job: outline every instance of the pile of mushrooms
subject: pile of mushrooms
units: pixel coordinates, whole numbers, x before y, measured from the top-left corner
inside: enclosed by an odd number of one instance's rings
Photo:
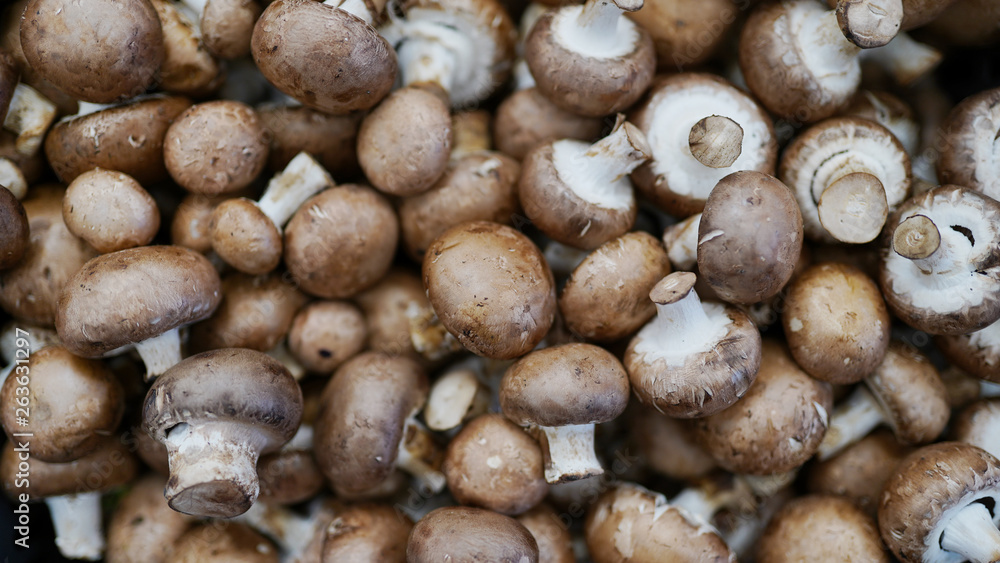
[[[1000,49],[1000,10],[994,0],[535,0],[16,0],[0,10],[0,366],[0,505],[15,521],[12,559],[127,562],[254,561],[273,563],[474,561],[634,563],[668,561],[1000,561],[1000,228],[1000,75],[980,72],[978,84],[948,78]]]

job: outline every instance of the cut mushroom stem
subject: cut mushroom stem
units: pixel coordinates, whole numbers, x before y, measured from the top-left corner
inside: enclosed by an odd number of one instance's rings
[[[491,394],[489,388],[479,380],[471,369],[461,368],[451,370],[439,378],[431,388],[427,403],[424,408],[424,417],[430,430],[445,431],[457,427],[464,421],[488,411]]]
[[[865,386],[858,386],[845,402],[838,405],[830,419],[830,424],[817,452],[818,459],[822,461],[828,459],[868,434],[876,427],[887,420],[884,411],[872,393]]]
[[[168,369],[182,360],[181,345],[179,328],[174,328],[152,338],[136,343],[135,347],[146,367],[145,381],[150,382]]]
[[[96,491],[69,495],[51,497],[44,499],[50,512],[56,537],[55,542],[61,554],[70,559],[82,559],[94,561],[101,559],[105,548],[105,541],[101,523],[101,493]]]
[[[429,431],[412,417],[404,423],[403,437],[399,445],[396,466],[413,475],[421,489],[436,494],[442,491],[446,484],[446,477],[440,470],[443,454]]]
[[[580,196],[590,201],[614,198],[620,187],[618,180],[632,172],[644,162],[649,159],[652,152],[645,137],[637,127],[624,121],[624,117],[620,113],[612,133],[583,150],[575,143],[560,142],[554,145],[553,159],[563,181],[568,185],[598,192],[604,190],[609,192]]]
[[[3,126],[6,129],[17,134],[15,149],[20,155],[31,156],[35,155],[40,147],[46,132],[56,117],[57,109],[53,103],[37,91],[29,86],[19,83],[15,88]]]
[[[890,43],[879,48],[865,51],[864,57],[875,62],[890,72],[897,83],[903,86],[907,86],[933,71],[941,61],[943,56],[941,52],[934,48],[914,40],[906,33],[901,32],[896,35]]]
[[[603,469],[595,454],[594,445],[594,424],[582,424],[556,427],[540,426],[546,437],[548,447],[544,449],[545,457],[544,477],[548,483],[558,483],[586,478],[603,474]]]
[[[326,170],[307,153],[302,152],[292,159],[282,172],[272,178],[258,203],[260,210],[280,229],[306,200],[330,185],[331,179]]]
[[[576,20],[577,27],[563,30],[562,37],[574,51],[587,52],[596,49],[612,49],[618,42],[618,21],[624,12],[631,12],[639,10],[643,5],[643,0],[587,0]]]
[[[717,332],[719,327],[718,323],[711,321],[694,289],[696,278],[695,274],[688,272],[680,272],[667,277],[657,284],[650,293],[650,299],[655,303],[657,311],[657,324],[659,331],[656,337],[656,342],[694,342],[706,339],[697,336]]]
[[[853,43],[864,49],[884,46],[891,41],[901,27],[904,11],[902,0],[838,0],[836,12],[843,34]]]
[[[974,502],[961,509],[949,522],[942,534],[940,541],[942,549],[959,554],[966,560],[975,563],[991,563],[1000,560],[1000,531],[994,523],[988,508],[982,502]]]
[[[716,115],[712,115],[701,119],[690,129],[688,140],[691,153],[696,159],[704,165],[713,168],[725,168],[731,166],[741,154],[744,132],[740,125],[728,117]]]
[[[875,239],[881,231],[888,216],[888,206],[884,185],[875,175],[861,171],[853,171],[834,178],[823,191],[817,204],[819,219],[823,226],[833,237],[842,242],[856,244],[869,242]]]
[[[258,496],[259,486],[256,467],[260,451],[267,441],[260,433],[246,426],[216,422],[197,425],[182,423],[168,431],[166,443],[171,477],[164,493],[171,507],[182,513],[200,515],[212,515],[211,505],[253,503]]]
[[[932,256],[938,249],[941,243],[940,233],[932,220],[923,215],[914,215],[901,222],[894,232],[892,240],[893,250],[902,257],[912,260],[925,260]]]

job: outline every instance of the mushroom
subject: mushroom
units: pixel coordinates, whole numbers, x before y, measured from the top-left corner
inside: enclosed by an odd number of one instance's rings
[[[556,301],[553,277],[541,253],[528,237],[510,227],[483,221],[461,223],[447,230],[429,246],[423,262],[423,276],[428,299],[445,328],[473,353],[493,359],[513,359],[523,355],[536,346],[548,332],[554,320]]]
[[[698,227],[697,261],[699,273],[719,298],[730,303],[751,304],[764,301],[776,295],[791,278],[801,253],[803,234],[803,220],[800,210],[788,188],[774,177],[756,171],[742,171],[731,174],[720,180],[707,199]]]
[[[202,40],[197,17],[190,13],[183,4],[167,0],[148,0],[156,11],[162,27],[165,56],[157,76],[160,88],[171,93],[201,97],[205,97],[217,90],[224,78],[220,64],[205,48]]]
[[[261,456],[257,464],[257,472],[260,492],[258,498],[259,503],[253,506],[274,505],[292,505],[305,502],[316,497],[325,487],[325,478],[313,454],[314,432],[312,424],[303,420],[294,436],[277,451]]]
[[[56,123],[45,137],[44,154],[61,182],[69,183],[83,172],[99,167],[127,174],[143,185],[151,185],[165,180],[169,177],[164,164],[164,136],[174,120],[192,104],[189,99],[172,96],[153,96],[95,112],[67,118]]]
[[[540,145],[562,139],[573,139],[583,141],[594,141],[599,135],[604,125],[600,118],[580,116],[556,106],[535,87],[533,86],[512,92],[497,106],[493,137],[496,147],[502,152],[518,160],[523,160],[531,150]]]
[[[22,505],[33,500],[44,500],[49,510],[55,532],[55,544],[64,557],[73,559],[100,560],[105,549],[105,537],[102,529],[101,494],[132,481],[138,470],[138,462],[125,446],[113,437],[107,435],[93,452],[67,463],[48,463],[32,457],[32,438],[6,442],[0,455],[0,484],[7,496]]]
[[[359,170],[356,147],[358,131],[363,115],[359,113],[342,116],[329,115],[303,106],[292,106],[264,104],[257,107],[257,112],[270,139],[268,169],[274,172],[281,170],[300,152],[308,152],[334,177],[354,177]]]
[[[639,194],[667,213],[683,218],[702,211],[706,199],[720,180],[733,172],[747,169],[772,175],[777,157],[777,145],[771,119],[753,98],[719,77],[702,73],[682,73],[658,79],[644,102],[638,105],[631,119],[645,134],[652,152],[650,161],[636,170],[632,176]],[[691,145],[699,138],[711,138],[717,141]],[[724,153],[712,158],[707,154],[723,147]]]
[[[448,431],[488,412],[492,401],[492,390],[481,381],[475,368],[476,359],[471,358],[448,367],[432,384],[424,410],[424,419],[431,430],[438,431]]]
[[[301,421],[303,400],[300,388],[285,367],[262,352],[235,348],[211,351],[189,357],[171,368],[155,381],[146,396],[143,406],[143,429],[168,448],[170,475],[164,494],[171,507],[179,512],[206,517],[231,517],[245,512],[256,500],[259,490],[256,467],[259,456],[276,450],[292,438]]]
[[[917,445],[931,442],[940,435],[949,419],[950,411],[945,388],[936,370],[928,359],[912,348],[899,342],[895,342],[889,346],[884,358],[864,380],[865,386],[860,386],[844,401],[838,404],[830,419],[829,428],[818,450],[819,460],[825,460],[866,435],[879,424],[888,424],[903,445]]]
[[[235,59],[249,54],[254,25],[262,10],[258,2],[254,0],[182,0],[182,4],[197,15],[201,42],[206,50],[216,57],[224,59]]]
[[[897,557],[906,561],[970,561],[974,563],[984,563],[1000,559],[1000,531],[996,527],[999,516],[994,509],[1000,501],[1000,461],[988,452],[971,445],[954,442],[940,442],[917,450],[905,458],[885,486],[879,505],[878,518],[882,539]]]
[[[413,527],[413,522],[407,517],[398,513],[394,508],[383,504],[363,503],[346,507],[342,510],[338,510],[333,519],[323,532],[322,562],[353,561],[377,561],[387,563],[405,563],[409,535]]]
[[[363,311],[368,333],[368,349],[394,356],[402,355],[414,358],[423,357],[414,347],[419,331],[412,321],[416,318],[425,318],[434,314],[421,279],[416,273],[409,269],[393,268],[377,283],[354,298]]]
[[[630,232],[606,242],[584,258],[572,272],[559,294],[558,306],[564,323],[569,331],[589,340],[608,342],[624,338],[634,333],[656,314],[655,304],[648,298],[650,292],[659,280],[671,272],[665,249],[653,236],[643,232]]]
[[[835,496],[808,495],[794,499],[775,514],[759,539],[756,548],[756,560],[763,561],[786,562],[807,560],[814,561],[866,561],[889,563],[889,558],[881,542],[875,520],[847,499]]]
[[[915,117],[913,108],[904,100],[885,90],[879,90],[875,91],[864,89],[858,91],[851,103],[843,112],[843,116],[859,117],[873,121],[889,130],[904,147],[908,155],[919,158],[921,136],[920,132],[921,126]],[[921,114],[921,120],[926,122],[928,118]]]
[[[29,247],[30,239],[29,221],[24,207],[10,190],[0,184],[0,242],[0,270],[5,270],[16,266],[24,257]]]
[[[328,172],[308,154],[304,152],[294,158],[282,171],[271,179],[266,190],[258,202],[245,198],[228,199],[219,204],[213,211],[209,226],[213,249],[224,261],[240,271],[251,274],[265,274],[275,269],[280,263],[282,252],[282,229],[284,225],[304,202],[322,190],[333,186],[333,181]]]
[[[231,197],[226,195],[213,197],[209,197],[194,193],[189,193],[180,202],[173,211],[173,215],[170,227],[170,240],[172,244],[188,248],[207,255],[212,252],[212,242],[209,226],[214,209],[223,201]]]
[[[332,374],[337,367],[364,349],[368,336],[365,316],[357,306],[347,301],[327,300],[313,301],[300,309],[293,318],[287,336],[289,351],[310,372],[321,374]]]
[[[278,551],[272,542],[243,524],[221,520],[217,520],[195,526],[182,535],[174,544],[172,553],[167,562],[172,563],[223,563],[237,561],[244,563],[276,563],[280,561]]]
[[[963,100],[950,111],[938,134],[941,152],[937,162],[937,172],[942,183],[965,186],[994,199],[1000,198],[1000,161],[994,147],[996,137],[1000,130],[1000,87],[977,93]]]
[[[728,0],[649,0],[644,2],[642,9],[625,14],[650,33],[655,48],[659,70],[680,72],[705,62],[717,54],[729,38],[734,25],[741,20],[739,13],[747,8],[750,4],[735,4]]]
[[[215,269],[205,257],[191,250],[173,246],[146,246],[100,255],[84,264],[68,282],[59,299],[55,322],[60,337],[67,349],[82,357],[99,357],[122,346],[134,344],[146,365],[148,381],[181,360],[179,327],[210,317],[221,300],[221,282]]]
[[[984,46],[995,42],[1000,36],[998,25],[1000,21],[1000,7],[990,0],[958,0],[953,2],[933,21],[927,26],[928,31],[941,38],[950,45],[959,46]]]
[[[83,4],[70,0],[31,0],[26,7],[20,28],[20,46],[27,61],[34,71],[63,91],[82,101],[98,103],[121,101],[142,93],[154,83],[165,56],[164,40],[159,19],[149,2],[142,0],[124,4],[111,0],[97,0]]]
[[[61,346],[49,346],[38,350],[31,350],[27,363],[19,363],[0,389],[0,404],[3,408],[0,419],[9,440],[16,441],[18,435],[31,435],[31,458],[50,463],[67,463],[89,454],[97,449],[105,438],[114,432],[122,418],[124,391],[118,380],[101,361],[79,358]],[[24,391],[31,389],[26,397]]]
[[[390,44],[371,26],[384,7],[385,1],[377,1],[370,4],[363,2],[328,0],[322,3],[309,0],[278,0],[271,3],[256,21],[251,40],[251,51],[255,62],[265,77],[280,90],[307,106],[325,113],[341,114],[370,109],[389,93],[397,72],[397,57]],[[331,65],[314,63],[319,60],[337,62]]]
[[[559,107],[576,114],[597,117],[625,110],[643,95],[652,81],[656,66],[656,58],[652,38],[644,28],[622,15],[642,9],[643,0],[589,0],[583,5],[570,5],[542,14],[525,40],[524,57],[541,93]]]
[[[524,160],[518,185],[519,200],[529,220],[553,240],[578,248],[593,249],[631,230],[637,213],[637,207],[628,174],[650,157],[650,148],[642,132],[619,115],[612,132],[594,144],[566,139],[536,147]]]
[[[193,524],[190,518],[171,509],[162,495],[167,480],[159,474],[149,474],[133,483],[129,491],[121,499],[114,511],[108,524],[106,562],[111,563],[163,563],[172,555],[177,541]]]
[[[679,418],[691,418],[709,416],[725,409],[741,398],[751,386],[761,363],[761,345],[760,334],[749,318],[735,307],[714,303],[702,303],[694,290],[696,275],[689,272],[675,272],[661,279],[648,295],[657,308],[657,317],[646,325],[630,342],[624,360],[634,392],[641,403],[652,406],[662,413]]]
[[[378,282],[388,271],[395,253],[398,236],[398,220],[389,202],[382,196],[370,188],[358,185],[346,184],[324,190],[303,203],[291,218],[285,230],[284,261],[290,275],[303,291],[321,298],[336,299],[351,297]]]
[[[903,458],[911,452],[913,448],[901,444],[889,429],[878,429],[826,460],[818,460],[809,468],[806,483],[808,493],[844,496],[863,510],[873,515],[877,514],[878,502],[885,483]]]
[[[2,116],[3,128],[16,135],[15,149],[18,154],[28,157],[36,155],[42,144],[46,133],[58,113],[56,105],[37,90],[19,80],[18,64],[10,54],[0,50],[0,116]]]
[[[589,553],[595,563],[606,563],[630,561],[698,561],[718,563],[736,561],[736,557],[712,526],[682,508],[668,504],[664,496],[631,483],[620,483],[600,496],[587,512],[584,531]]]
[[[484,509],[468,507],[443,507],[432,511],[418,521],[411,531],[406,550],[406,560],[410,563],[428,563],[442,561],[506,561],[522,563],[538,563],[538,545],[528,530],[513,518]]]
[[[386,481],[397,466],[415,475],[421,485],[433,493],[439,492],[445,485],[445,478],[438,470],[441,456],[432,436],[414,419],[426,400],[428,383],[423,370],[414,360],[371,352],[356,355],[341,365],[324,388],[317,420],[314,451],[321,469],[339,494],[355,494],[371,490]]]
[[[967,334],[936,336],[934,340],[937,347],[950,363],[980,379],[1000,383],[1000,321],[991,324],[982,329]]]
[[[572,538],[567,525],[560,517],[552,506],[543,502],[516,518],[531,534],[535,539],[539,549],[539,561],[549,563],[575,563],[576,559],[573,551]]]
[[[6,157],[0,157],[0,186],[2,186],[12,193],[15,199],[22,200],[27,194],[27,179],[18,164]]]
[[[77,176],[68,187],[63,200],[63,218],[68,230],[87,242],[99,252],[106,253],[149,244],[160,228],[160,213],[155,201],[149,193],[130,176],[119,172],[97,168]]]
[[[631,409],[628,414],[629,441],[635,444],[640,455],[651,470],[678,481],[691,481],[705,476],[716,467],[716,462],[697,441],[692,428],[679,419],[666,416],[651,407],[642,406]]]
[[[537,505],[548,492],[548,486],[543,475],[543,458],[541,449],[537,442],[516,425],[499,414],[485,414],[471,420],[449,442],[442,466],[449,491],[460,504],[477,506],[512,516],[518,515]]]
[[[518,425],[536,427],[545,438],[541,443],[545,461],[544,478],[550,484],[583,479],[602,474],[603,469],[594,452],[594,425],[614,420],[623,412],[628,402],[628,377],[618,359],[602,348],[590,344],[570,343],[534,351],[519,360],[504,372],[499,391],[500,406],[505,416]]]
[[[191,106],[177,117],[167,130],[163,142],[163,157],[166,168],[176,182],[190,192],[211,196],[238,191],[248,186],[262,171],[266,162],[269,144],[263,127],[254,110],[245,104],[227,100],[217,100]]]
[[[860,270],[847,264],[835,262],[822,262],[811,266],[803,272],[789,285],[782,314],[782,322],[789,348],[796,362],[808,373],[815,378],[837,384],[847,384],[856,382],[867,376],[882,360],[889,345],[891,319],[876,283]]]
[[[889,130],[869,120],[850,117],[839,117],[826,120],[811,127],[794,139],[783,153],[778,175],[794,193],[802,210],[805,232],[811,239],[824,242],[866,243],[875,239],[881,231],[890,209],[896,208],[909,194],[911,182],[910,160],[904,147]]]
[[[952,439],[977,446],[994,455],[1000,452],[1000,442],[997,437],[996,427],[1000,421],[1000,401],[993,399],[981,399],[963,408],[953,420],[952,427],[950,432]]]
[[[1000,219],[1000,203],[964,187],[948,185],[936,188],[913,197],[902,204],[887,224],[886,232],[891,234],[891,240],[884,243],[879,271],[879,283],[890,310],[906,324],[928,333],[949,335],[969,333],[986,327],[1000,318],[1000,265],[997,224]]]
[[[828,413],[832,407],[832,392],[829,384],[812,379],[795,364],[786,348],[776,341],[763,340],[761,362],[756,380],[744,396],[731,407],[718,413],[694,421],[697,439],[721,467],[734,472],[755,475],[773,475],[793,470],[803,464],[816,452],[828,427]]]

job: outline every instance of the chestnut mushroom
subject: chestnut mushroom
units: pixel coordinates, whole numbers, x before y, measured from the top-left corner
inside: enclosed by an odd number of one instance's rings
[[[106,562],[111,563],[163,563],[172,555],[177,541],[193,524],[191,518],[170,508],[163,496],[166,477],[152,473],[134,482],[128,492],[121,499],[114,511],[108,524]]]
[[[29,222],[25,208],[10,190],[0,184],[0,242],[0,270],[5,270],[15,266],[23,259],[29,246],[30,237]]]
[[[949,362],[976,377],[991,382],[1000,383],[1000,320],[979,330],[965,334],[935,336],[934,341],[937,347]]]
[[[190,529],[176,540],[167,563],[223,563],[237,561],[244,563],[279,563],[279,552],[271,541],[242,523],[218,521],[200,524]]]
[[[874,519],[845,498],[834,496],[809,495],[797,498],[784,506],[772,519],[757,542],[756,560],[780,563],[805,560],[834,562],[847,561],[864,561],[889,563],[889,558],[881,542],[877,525]]]
[[[358,307],[346,301],[320,300],[301,307],[292,319],[287,336],[289,352],[310,372],[320,374],[332,374],[338,366],[364,349],[368,338],[368,332],[365,316]]]
[[[529,563],[538,563],[538,544],[528,530],[513,518],[484,509],[468,507],[443,507],[432,511],[418,521],[411,531],[406,550],[406,560],[410,563],[427,563],[443,561],[487,561]]]
[[[759,332],[745,313],[734,307],[715,303],[702,303],[693,289],[697,276],[690,272],[674,272],[658,282],[649,295],[657,310],[657,317],[640,330],[629,344],[624,361],[633,390],[641,403],[652,406],[665,415],[680,418],[708,417],[727,408],[744,396],[753,383],[761,363],[761,341]]]
[[[424,419],[431,430],[446,431],[456,428],[470,420],[485,414],[489,411],[493,395],[491,390],[480,378],[478,374],[484,371],[480,359],[470,358],[448,367],[432,384],[424,410]]]
[[[160,212],[152,196],[129,175],[119,172],[97,168],[77,176],[69,185],[63,199],[63,218],[68,230],[87,242],[99,252],[106,253],[149,244],[158,231],[160,224]]]
[[[639,453],[651,470],[675,480],[689,482],[705,476],[716,467],[716,462],[697,441],[692,428],[681,419],[665,416],[652,407],[640,406],[627,412],[630,442],[635,444]]]
[[[164,495],[172,508],[182,513],[206,517],[232,517],[247,511],[257,498],[259,489],[256,467],[259,456],[276,450],[293,437],[301,421],[303,400],[300,388],[285,367],[265,354],[247,349],[232,348],[205,352],[185,359],[168,370],[154,382],[143,403],[143,429],[168,449],[170,475]]]
[[[256,107],[257,112],[270,139],[268,169],[274,172],[281,170],[299,153],[308,151],[334,178],[354,177],[359,170],[356,149],[358,132],[363,114],[351,114],[343,116],[331,115],[302,106],[292,106],[266,103]]]
[[[806,482],[806,490],[812,494],[836,495],[847,498],[860,508],[874,516],[877,512],[879,499],[884,485],[902,459],[914,449],[901,444],[889,429],[878,429],[826,460],[818,460],[809,467]]]
[[[219,63],[205,48],[200,36],[197,17],[190,13],[183,4],[177,3],[172,0],[146,0],[155,8],[162,27],[165,57],[158,73],[159,87],[168,92],[197,97],[205,97],[213,93],[223,81],[223,69]]]
[[[963,408],[953,420],[950,433],[952,439],[977,446],[995,455],[1000,452],[1000,443],[996,429],[1000,419],[1000,402],[995,399],[981,399]]]
[[[201,42],[206,50],[216,57],[223,59],[235,59],[250,54],[251,39],[255,23],[262,11],[259,3],[255,0],[182,0],[182,4],[197,16]]]
[[[965,186],[994,199],[1000,198],[1000,161],[994,148],[996,136],[1000,130],[1000,87],[980,92],[963,100],[950,111],[939,132],[941,153],[937,162],[937,171],[942,183]]]
[[[413,522],[407,517],[398,513],[394,508],[384,504],[363,503],[349,506],[337,511],[332,520],[323,532],[322,551],[322,563],[335,563],[339,561],[376,561],[384,563],[405,563],[409,535],[413,527]]]
[[[536,87],[532,86],[512,92],[497,106],[493,137],[496,147],[502,152],[518,160],[523,160],[531,150],[540,145],[562,139],[574,139],[582,141],[594,141],[600,135],[604,123],[598,118],[580,116],[560,108],[547,99]]]
[[[628,377],[622,365],[611,353],[593,344],[570,343],[531,352],[509,367],[501,379],[499,395],[501,409],[507,418],[522,426],[536,427],[545,440],[540,440],[545,461],[544,478],[550,484],[577,480],[599,475],[604,471],[594,451],[594,425],[614,420],[623,412],[628,402]]]

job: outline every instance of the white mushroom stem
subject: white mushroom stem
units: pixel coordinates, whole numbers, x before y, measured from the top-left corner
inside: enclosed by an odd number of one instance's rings
[[[886,45],[878,48],[865,50],[862,56],[875,62],[890,72],[898,83],[903,86],[907,86],[933,71],[942,59],[942,53],[934,48],[914,40],[906,33],[900,32]]]
[[[459,85],[456,81],[457,77],[468,76],[469,70],[474,63],[474,56],[477,46],[473,40],[456,27],[448,26],[436,21],[414,19],[403,22],[405,39],[397,48],[397,55],[403,83],[406,86],[421,84],[437,84],[448,94]]]
[[[693,271],[697,263],[698,233],[702,214],[698,213],[687,218],[680,222],[670,226],[664,232],[663,240],[669,260],[676,270]]]
[[[56,537],[55,542],[61,554],[70,559],[100,560],[105,549],[105,543],[101,513],[101,492],[87,492],[78,494],[45,498],[45,501],[49,509]]]
[[[146,383],[151,381],[182,360],[180,333],[179,328],[174,328],[159,335],[135,344],[135,348],[145,364],[147,371],[145,377]]]
[[[670,501],[671,505],[683,508],[692,514],[698,516],[709,523],[716,513],[723,509],[739,507],[744,508],[752,508],[756,503],[751,490],[742,479],[737,478],[733,481],[732,486],[722,487],[707,486],[687,487]]]
[[[544,477],[548,483],[555,483],[586,478],[603,474],[604,470],[596,456],[594,448],[594,424],[589,424],[555,427],[539,426],[546,438]]]
[[[442,456],[440,450],[429,431],[411,416],[404,424],[403,437],[399,445],[396,466],[414,476],[420,488],[435,494],[443,490],[446,484],[445,476],[439,469]]]
[[[489,408],[490,396],[489,389],[479,380],[471,369],[460,368],[449,371],[435,381],[430,390],[427,402],[424,408],[424,418],[429,428],[436,431],[447,431],[459,426],[463,421],[486,412]]]
[[[180,0],[180,4],[181,4],[188,9],[197,16],[199,22],[201,17],[204,13],[205,7],[209,0]]]
[[[980,398],[993,398],[1000,397],[1000,383],[996,383],[984,380],[980,380]]]
[[[56,117],[57,109],[55,105],[36,90],[20,82],[15,88],[3,126],[6,129],[17,134],[15,148],[18,153],[27,156],[34,156],[40,147],[46,132]]]
[[[311,541],[318,532],[318,526],[322,524],[322,520],[315,513],[308,516],[302,516],[291,510],[275,503],[263,502],[257,502],[246,512],[234,518],[233,521],[241,522],[260,532],[276,542],[283,555],[283,561],[296,561],[305,551]]]
[[[958,512],[948,523],[941,536],[940,543],[942,549],[962,555],[962,560],[967,560],[973,563],[994,563],[1000,560],[1000,531],[994,523],[991,514],[984,504],[977,502],[973,502]]]
[[[514,83],[514,88],[516,91],[525,90],[536,86],[536,82],[525,60],[523,59],[519,59],[515,62],[513,71]]]
[[[822,76],[829,74],[838,74],[845,68],[855,64],[856,58],[862,50],[846,38],[840,28],[835,10],[816,10],[809,13],[805,18],[799,32],[796,36],[796,41],[802,46],[800,51],[806,65],[815,74]]]
[[[370,25],[374,23],[374,16],[364,0],[326,0],[322,3],[329,6],[336,7],[361,19]]]
[[[6,158],[0,157],[0,185],[4,186],[13,194],[16,199],[23,200],[27,193],[27,182],[20,168],[12,161]]]
[[[66,120],[81,117],[116,107],[117,104],[102,104],[83,101],[78,101],[78,109],[77,113],[62,119]]]
[[[870,391],[864,386],[858,386],[848,399],[839,404],[835,409],[830,419],[829,427],[818,449],[817,454],[818,459],[822,461],[828,459],[870,433],[873,429],[886,420],[884,411]]]
[[[619,26],[623,13],[635,11],[643,6],[643,0],[588,0],[574,19],[566,18],[566,24],[558,26],[557,33],[570,49],[584,54],[602,58],[615,55],[599,55],[601,51],[618,54],[619,49],[625,44],[631,46],[634,42],[633,33],[630,27],[624,30]],[[623,42],[623,34],[627,40]]]
[[[606,137],[591,145],[579,141],[569,140],[558,141],[553,144],[552,161],[559,177],[578,196],[590,203],[609,209],[625,209],[631,206],[634,200],[632,188],[627,176],[650,157],[652,153],[645,136],[638,128],[619,117],[614,130]]]
[[[283,171],[272,178],[258,203],[260,210],[272,221],[279,231],[301,205],[312,196],[326,188],[333,186],[333,181],[328,172],[307,153],[301,152],[290,161]]]

